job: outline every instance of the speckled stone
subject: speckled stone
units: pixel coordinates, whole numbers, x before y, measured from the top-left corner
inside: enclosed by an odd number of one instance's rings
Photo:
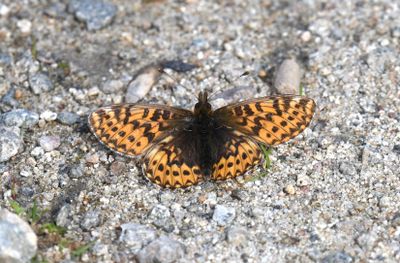
[[[36,254],[37,248],[37,236],[27,222],[26,222],[16,215],[3,208],[0,208],[0,262],[30,262],[31,258]]]
[[[234,208],[233,207],[229,207],[222,205],[216,205],[213,215],[212,219],[218,223],[218,225],[225,226],[229,224],[234,220],[236,213]]]
[[[22,140],[20,136],[20,132],[19,128],[15,127],[9,127],[1,126],[0,124],[0,162],[8,161],[9,159],[17,154],[22,147]]]
[[[59,147],[61,143],[61,140],[59,136],[43,136],[39,138],[39,144],[44,150],[48,152],[53,150]]]
[[[73,0],[69,2],[68,10],[74,13],[77,19],[81,21],[86,23],[87,30],[97,30],[102,28],[111,23],[111,22],[116,14],[117,10],[116,6],[107,2],[103,1],[87,0]]]
[[[33,92],[38,95],[44,92],[51,91],[49,90],[53,89],[53,85],[51,81],[48,76],[42,73],[37,73],[31,76],[30,75],[29,82],[30,86]]]
[[[177,262],[185,256],[185,247],[179,242],[165,236],[162,236],[152,242],[143,249],[138,253],[137,258],[140,263],[148,263],[157,262],[168,263]]]
[[[4,113],[1,117],[1,121],[7,126],[28,127],[28,128],[32,127],[37,124],[39,120],[39,116],[37,113],[23,109],[17,109]]]
[[[124,243],[132,252],[136,253],[145,246],[158,237],[156,231],[149,227],[140,224],[132,223],[126,223],[121,226],[122,231],[118,241]]]

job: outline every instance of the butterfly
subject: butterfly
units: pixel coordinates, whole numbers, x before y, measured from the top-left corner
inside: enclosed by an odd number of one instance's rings
[[[134,104],[123,104],[100,108],[89,115],[89,125],[93,133],[105,146],[118,153],[133,157],[141,156],[143,161],[143,173],[153,182],[166,188],[179,188],[194,185],[208,176],[215,180],[223,180],[236,177],[243,174],[261,161],[262,157],[259,144],[273,146],[286,142],[300,134],[310,123],[314,113],[316,105],[312,99],[300,96],[283,95],[257,98],[227,105],[213,111],[206,92],[200,92],[193,111],[162,105]]]

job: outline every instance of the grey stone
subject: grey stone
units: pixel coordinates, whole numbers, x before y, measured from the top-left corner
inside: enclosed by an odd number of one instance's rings
[[[228,229],[226,237],[228,242],[236,246],[238,246],[246,242],[248,236],[248,232],[246,228],[233,226]]]
[[[20,137],[20,133],[19,128],[15,127],[10,127],[0,126],[0,162],[8,161],[9,159],[17,154],[22,147],[22,140]]]
[[[12,64],[13,62],[13,58],[10,54],[6,53],[0,53],[0,64],[6,65],[8,66]]]
[[[213,215],[212,219],[217,222],[218,225],[225,226],[231,223],[234,219],[236,214],[235,210],[236,209],[232,207],[228,207],[221,205],[216,205]]]
[[[125,102],[130,103],[134,103],[138,101],[144,97],[159,79],[161,74],[158,68],[158,66],[154,65],[149,65],[149,66],[142,68],[136,75],[133,80],[129,83],[126,94],[125,98]]]
[[[17,109],[4,113],[1,117],[1,121],[7,126],[28,127],[28,128],[32,127],[38,123],[39,121],[39,116],[37,113],[23,109]]]
[[[68,174],[70,178],[75,179],[81,178],[84,174],[84,169],[82,165],[78,164],[77,165],[73,165],[71,168],[69,173]]]
[[[53,89],[53,85],[51,81],[48,76],[42,73],[37,73],[30,76],[29,80],[29,84],[34,94],[41,94],[41,93],[49,91]]]
[[[58,2],[51,4],[47,9],[46,7],[45,13],[49,16],[57,18],[62,18],[66,17],[66,5],[63,3]]]
[[[106,2],[93,0],[71,0],[68,7],[68,11],[74,13],[76,17],[79,21],[85,22],[88,30],[97,30],[102,28],[111,23],[112,20],[116,14],[117,10],[116,6],[112,4]]]
[[[15,214],[10,212],[6,209],[0,207],[0,262],[8,263],[25,262],[30,262],[31,258],[36,254],[37,248],[37,239],[36,235],[27,222],[23,220]]]
[[[39,138],[39,145],[46,151],[50,151],[54,150],[60,146],[61,142],[60,137],[58,136],[43,136]]]
[[[124,85],[124,83],[120,80],[111,80],[107,81],[101,86],[101,90],[105,93],[107,94],[111,94],[116,93],[121,90]]]
[[[146,226],[140,224],[132,223],[128,223],[121,225],[122,231],[118,241],[122,242],[132,250],[132,252],[136,253],[145,246],[157,238],[157,233],[152,229]]]
[[[75,124],[79,119],[79,115],[76,114],[71,112],[62,112],[57,115],[57,119],[60,123],[64,124],[69,125]]]
[[[99,225],[100,223],[100,211],[98,210],[91,210],[87,211],[81,223],[81,227],[86,230],[89,230]]]
[[[357,170],[353,163],[347,162],[341,162],[339,166],[339,171],[343,174],[349,176],[355,176],[357,174]]]
[[[114,161],[110,166],[110,173],[113,175],[121,175],[124,171],[126,168],[126,164],[123,162],[118,161]]]
[[[13,107],[17,107],[19,106],[19,102],[15,99],[15,93],[16,89],[14,87],[10,87],[12,88],[9,88],[5,95],[1,98],[1,102],[5,104],[6,105]],[[7,83],[3,85],[8,85]]]
[[[71,220],[69,219],[69,215],[71,211],[71,206],[68,204],[67,204],[62,207],[61,208],[58,213],[56,218],[56,222],[57,226],[66,227],[70,224]]]
[[[172,219],[171,214],[168,208],[162,205],[158,205],[154,206],[149,215],[149,219],[152,221],[155,226],[160,227],[166,231],[168,232],[172,232],[174,228],[173,220]]]
[[[157,239],[152,242],[147,246],[140,251],[137,256],[137,260],[141,263],[150,263],[157,262],[164,263],[177,262],[185,256],[185,248],[183,244],[166,236],[163,236]]]
[[[293,59],[288,59],[283,61],[281,65],[280,65],[276,74],[274,85],[277,93],[282,94],[293,94],[297,95],[299,92],[301,77],[302,75],[300,67],[297,62]]]
[[[321,262],[326,263],[348,263],[353,262],[353,261],[352,257],[344,252],[334,252],[324,257]]]

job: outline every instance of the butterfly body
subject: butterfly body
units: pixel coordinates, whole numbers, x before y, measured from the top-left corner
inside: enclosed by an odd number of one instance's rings
[[[315,108],[315,102],[308,98],[297,96],[280,96],[259,98],[225,106],[213,111],[206,92],[201,92],[193,111],[159,105],[125,104],[102,108],[92,113],[89,117],[89,123],[92,131],[103,144],[115,151],[130,156],[143,156],[143,171],[151,181],[163,186],[173,188],[186,187],[197,183],[208,176],[215,180],[222,180],[235,177],[244,173],[260,162],[262,158],[258,143],[269,145],[275,145],[285,142],[294,137],[306,128],[310,122]]]

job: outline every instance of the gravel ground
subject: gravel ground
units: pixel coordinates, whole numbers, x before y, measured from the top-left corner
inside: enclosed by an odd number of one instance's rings
[[[398,1],[289,1],[208,1],[202,0],[170,1],[88,0],[54,1],[3,0],[0,4],[0,171],[1,175],[0,202],[0,261],[25,262],[36,254],[32,262],[175,262],[396,262],[400,261],[400,114],[400,6]],[[271,94],[277,68],[285,58],[296,58],[303,70],[302,86],[307,96],[314,98],[319,107],[310,128],[288,144],[275,147],[271,155],[271,167],[265,172],[261,167],[236,181],[208,182],[183,190],[164,190],[146,180],[134,161],[117,155],[103,147],[87,129],[85,115],[99,107],[124,101],[130,81],[142,67],[164,60],[184,61],[197,67],[187,72],[165,69],[175,80],[163,74],[141,101],[192,108],[199,90],[218,91],[214,105],[224,104],[238,99]],[[233,80],[247,70],[250,76]]]

